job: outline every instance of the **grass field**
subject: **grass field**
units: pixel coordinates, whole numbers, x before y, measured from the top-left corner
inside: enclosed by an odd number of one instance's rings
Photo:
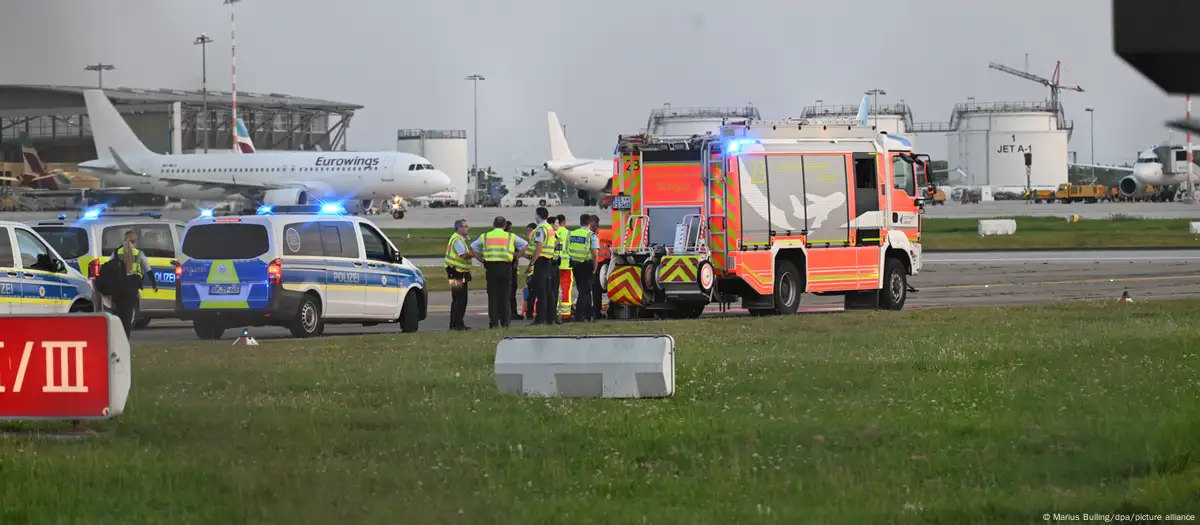
[[[927,250],[967,249],[1073,248],[1183,246],[1200,246],[1188,228],[1189,219],[1157,219],[1119,218],[1112,220],[1082,220],[1076,223],[1067,223],[1063,218],[1045,217],[1017,217],[1017,230],[1014,236],[979,237],[977,227],[978,219],[924,219],[923,247]],[[405,256],[439,256],[444,253],[450,233],[450,229],[384,229]],[[477,229],[472,234],[473,239],[486,229]],[[525,236],[523,224],[517,235]]]
[[[114,437],[76,444],[0,440],[0,523],[442,524],[623,523],[1038,523],[1046,512],[1200,513],[1200,362],[1195,324],[1200,301],[1080,304],[1006,309],[952,309],[605,325],[605,333],[671,332],[678,343],[678,393],[667,400],[532,399],[498,394],[492,378],[493,349],[501,333],[437,333],[264,343],[255,349],[192,342],[135,352],[133,394]]]

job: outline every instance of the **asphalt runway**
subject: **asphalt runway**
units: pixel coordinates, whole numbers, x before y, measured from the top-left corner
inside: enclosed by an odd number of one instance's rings
[[[1027,204],[1022,201],[993,201],[976,204],[947,203],[941,206],[926,206],[926,218],[961,218],[976,219],[1009,216],[1065,217],[1074,213],[1085,219],[1105,219],[1115,214],[1147,218],[1200,218],[1200,205],[1180,203],[1121,203]],[[370,216],[371,220],[383,228],[451,228],[455,219],[464,218],[476,228],[490,227],[492,219],[499,214],[516,224],[522,225],[533,221],[534,208],[429,208],[415,207],[409,209],[404,219],[396,220],[387,215]],[[610,218],[610,211],[595,207],[561,206],[551,208],[552,213],[565,215],[573,225],[581,213],[593,213]],[[22,221],[55,218],[58,212],[0,212],[0,220]],[[171,210],[162,212],[166,218],[185,221],[196,217],[198,212],[191,210]]]
[[[1200,297],[1200,251],[1176,251],[1130,252],[1022,252],[939,254],[926,257],[924,270],[912,278],[911,284],[920,291],[909,295],[905,309],[971,306],[997,306],[1099,299],[1117,300],[1125,290],[1135,300]],[[169,320],[156,320],[149,328],[133,332],[134,345],[149,347],[179,340],[196,340],[190,324]],[[449,293],[432,293],[428,319],[421,323],[420,331],[442,331],[448,328]],[[472,291],[468,304],[467,325],[475,329],[487,329],[486,296],[482,291]],[[842,298],[804,295],[801,301],[801,313],[841,311]],[[355,335],[399,332],[399,325],[379,325],[372,327],[342,325],[326,327],[325,335]],[[288,332],[282,328],[265,327],[252,329],[251,335],[263,340],[288,338]],[[707,315],[746,315],[745,311],[737,308],[722,314],[713,306]],[[229,329],[222,344],[230,344],[239,332]],[[529,321],[514,321],[516,327]]]

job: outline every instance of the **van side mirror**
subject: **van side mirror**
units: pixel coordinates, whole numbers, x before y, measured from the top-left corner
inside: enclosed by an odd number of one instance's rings
[[[403,262],[403,257],[401,253],[397,250],[393,250],[391,253],[391,258],[393,262],[398,264]]]
[[[64,263],[61,259],[55,258],[53,264],[55,274],[56,273],[66,273],[67,271],[66,267]]]

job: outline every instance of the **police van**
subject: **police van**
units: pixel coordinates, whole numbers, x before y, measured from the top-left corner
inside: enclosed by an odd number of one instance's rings
[[[152,271],[144,277],[140,300],[135,307],[133,328],[147,328],[152,319],[173,318],[175,313],[174,261],[186,222],[162,219],[162,214],[158,212],[114,213],[99,208],[86,210],[73,220],[60,213],[55,220],[29,221],[25,223],[36,231],[62,256],[67,264],[90,279],[97,277],[101,267],[123,243],[126,230],[137,234],[137,249],[144,253]],[[151,278],[158,283],[158,291],[153,290]]]
[[[329,205],[262,207],[254,215],[202,216],[187,223],[175,272],[177,317],[192,321],[195,332],[201,339],[219,339],[227,329],[251,326],[278,326],[288,328],[295,337],[321,336],[326,324],[359,324],[400,323],[403,332],[415,332],[428,313],[424,276],[412,262],[402,256],[386,236],[367,219],[349,215],[339,206]]]
[[[66,264],[62,256],[29,226],[16,222],[0,221],[0,315],[15,314],[47,314],[89,312],[94,311],[93,291],[90,281],[75,269]]]

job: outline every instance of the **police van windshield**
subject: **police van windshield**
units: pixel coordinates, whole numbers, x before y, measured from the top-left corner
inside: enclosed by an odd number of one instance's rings
[[[64,226],[36,226],[32,228],[46,240],[48,244],[66,260],[74,260],[87,254],[90,247],[87,232],[83,228]]]
[[[218,223],[193,226],[186,231],[182,244],[182,253],[190,258],[205,260],[232,259],[249,259],[256,258],[268,252],[270,248],[267,229],[259,224],[233,223]]]

